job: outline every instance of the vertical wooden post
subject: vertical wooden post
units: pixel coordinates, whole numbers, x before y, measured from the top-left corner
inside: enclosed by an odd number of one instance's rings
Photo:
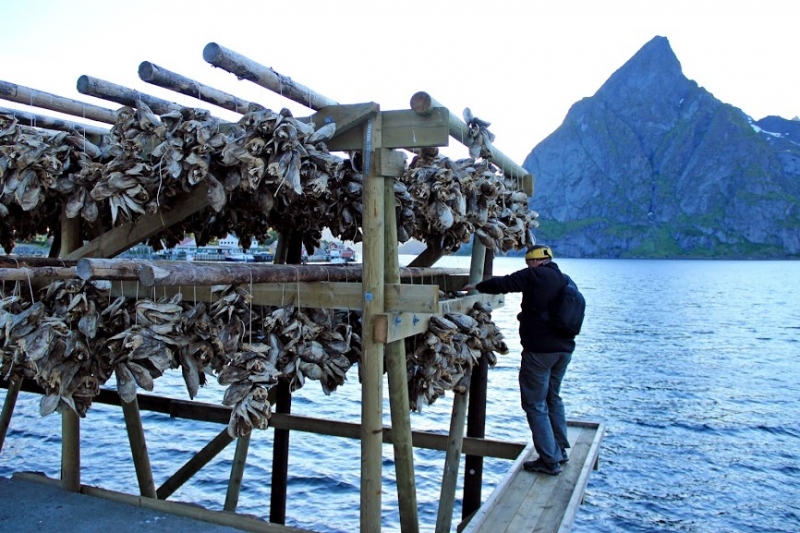
[[[458,473],[463,442],[466,415],[469,389],[463,393],[454,393],[448,448],[446,452],[445,465],[435,533],[448,533],[451,527]],[[470,283],[476,283],[482,279],[485,254],[485,247],[474,238],[469,280]],[[471,369],[467,372],[471,375]]]
[[[288,483],[288,472],[290,433],[289,429],[279,429],[275,428],[273,438],[273,462],[270,499],[270,522],[285,525]],[[296,232],[284,232],[279,235],[274,264],[299,263],[301,258],[302,235]],[[290,415],[292,399],[289,383],[285,380],[280,380],[276,387],[275,412]]]
[[[285,524],[288,481],[289,429],[285,430],[275,428],[273,439],[273,460],[270,509],[270,522],[278,524]],[[292,399],[288,381],[280,380],[276,386],[276,399],[275,412],[289,414],[291,410],[291,403]]]
[[[3,447],[8,428],[9,428],[11,419],[22,383],[23,377],[21,376],[16,377],[12,376],[9,381],[6,395],[3,406],[2,413],[0,413],[0,453]]]
[[[224,507],[224,511],[235,512],[237,507],[250,442],[252,431],[251,432],[238,438],[225,501]]]
[[[140,492],[143,497],[156,498],[156,492],[144,434],[137,397],[131,402],[120,401],[125,421]]]
[[[78,414],[70,409],[66,408],[62,410],[62,457],[61,474],[62,486],[65,490],[76,492],[80,491],[80,420]],[[82,241],[80,235],[80,218],[68,219],[62,211],[61,220],[61,241],[60,252],[62,256],[82,246]]]
[[[404,533],[418,533],[419,526],[412,442],[405,345],[403,339],[386,345],[386,362],[388,379],[396,476],[401,528]],[[383,170],[381,174],[393,174],[383,179],[385,208],[385,247],[386,251],[385,276],[385,283],[400,283],[396,215],[396,202],[393,189],[393,177],[395,173],[388,169],[395,156],[401,156],[400,153],[382,149],[380,152]],[[400,158],[396,176],[404,171],[404,162]]]
[[[450,533],[453,514],[458,473],[463,442],[468,394],[468,390],[462,393],[454,392],[453,404],[449,434],[448,444],[446,452],[444,471],[435,531],[437,533]]]
[[[488,364],[485,357],[481,357],[478,366],[474,367],[470,385],[470,392],[467,416],[467,437],[485,438],[485,429],[488,371]],[[466,455],[465,460],[462,513],[462,519],[466,519],[480,508],[481,502],[483,460],[482,456],[474,456]],[[471,267],[469,279],[470,283],[476,283],[486,278],[486,274],[491,275],[493,251],[488,249],[475,238],[474,240]]]
[[[363,154],[365,180],[363,190],[363,271],[362,286],[364,300],[363,311],[362,363],[361,464],[361,491],[360,532],[365,533],[378,533],[381,529],[382,465],[382,385],[384,344],[374,342],[373,331],[375,314],[384,312],[384,206],[382,178],[378,174],[374,155],[381,142],[382,117],[378,114],[365,122]]]

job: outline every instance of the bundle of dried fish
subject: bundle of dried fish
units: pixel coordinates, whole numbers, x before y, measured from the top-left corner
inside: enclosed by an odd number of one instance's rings
[[[492,124],[482,120],[474,116],[469,108],[465,108],[463,112],[463,117],[468,129],[468,133],[470,138],[469,151],[470,157],[474,159],[481,158],[489,160],[492,156],[492,143],[496,138],[487,128]]]
[[[33,306],[18,295],[14,294],[7,296],[0,294],[0,350],[2,350],[2,360],[0,364],[0,379],[7,380],[13,377],[17,378],[22,377],[34,379],[36,369],[27,359],[19,341],[37,328],[43,314],[43,309],[41,305]]]
[[[535,221],[536,214],[528,210],[527,195],[516,190],[516,183],[508,179],[487,159],[466,159],[455,161],[438,155],[438,151],[426,150],[415,156],[401,180],[413,200],[413,225],[410,236],[441,248],[445,252],[453,252],[472,239],[473,234],[486,246],[501,253],[533,244],[532,230],[539,224]]]
[[[186,342],[180,328],[183,308],[180,304],[180,292],[174,298],[155,301],[147,299],[137,301],[134,306],[133,324],[108,339],[109,361],[113,368],[117,381],[117,390],[124,402],[131,402],[136,398],[137,385],[148,392],[153,390],[153,379],[159,377],[169,368],[176,368],[181,365],[177,354]],[[187,381],[187,387],[192,395],[196,392],[198,377],[193,382]]]
[[[478,302],[468,313],[446,313],[443,317],[432,316],[426,333],[406,339],[409,397],[412,410],[419,411],[426,404],[430,404],[448,391],[465,392],[470,368],[479,363],[481,357],[486,357],[489,365],[493,367],[496,363],[496,356],[494,352],[507,353],[507,348],[503,342],[501,333],[491,320],[491,307]]]
[[[257,345],[245,345],[245,350],[235,354],[219,373],[218,380],[221,385],[228,385],[221,403],[233,407],[227,431],[231,437],[238,437],[248,434],[253,428],[266,429],[271,413],[271,408],[268,398],[268,390],[277,383],[280,375],[271,359],[269,346],[262,344]]]
[[[35,306],[42,305],[43,317],[36,330],[26,337],[20,345],[27,359],[36,368],[35,381],[46,391],[40,406],[42,416],[67,407],[84,417],[94,397],[99,393],[99,388],[111,375],[111,366],[108,360],[98,355],[111,333],[98,309],[105,306],[108,299],[107,291],[94,282],[78,280],[54,281],[40,291],[40,299]]]
[[[320,309],[298,309],[291,305],[277,308],[264,318],[264,331],[267,336],[269,344],[277,353],[276,366],[289,383],[291,391],[303,387],[306,378],[320,381],[324,394],[329,394],[345,381],[347,372],[356,361],[360,360],[361,350],[360,336],[355,329],[349,312]]]
[[[66,174],[79,167],[79,162],[101,157],[102,151],[76,132],[66,132],[52,133],[37,129],[20,127],[12,115],[2,114],[0,118],[0,243],[9,254],[17,241],[30,239],[38,235],[47,235],[58,226],[64,189],[60,183]],[[86,215],[90,218],[93,213],[89,206]]]

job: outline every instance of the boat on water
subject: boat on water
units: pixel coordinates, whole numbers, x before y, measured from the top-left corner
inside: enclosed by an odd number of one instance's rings
[[[225,261],[242,262],[255,262],[255,256],[251,254],[243,253],[225,253]]]

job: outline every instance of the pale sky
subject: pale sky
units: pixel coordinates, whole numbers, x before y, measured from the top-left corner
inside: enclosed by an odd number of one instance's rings
[[[0,80],[115,109],[120,105],[77,93],[77,77],[86,74],[186,105],[204,107],[197,100],[147,84],[138,78],[138,65],[144,60],[275,110],[288,106],[297,117],[312,114],[311,110],[205,63],[201,52],[209,41],[225,46],[340,103],[377,102],[383,110],[408,109],[411,95],[423,89],[458,115],[468,106],[477,117],[490,122],[496,146],[520,165],[533,148],[561,124],[572,104],[593,94],[620,67],[656,35],[667,37],[687,76],[721,100],[740,108],[755,119],[774,114],[790,119],[800,115],[800,0],[659,0],[645,1],[623,0],[499,0],[305,1],[167,0],[0,0]],[[466,157],[466,148],[447,148],[450,157]],[[38,111],[0,99],[0,106]],[[230,119],[234,115],[212,106],[213,114]]]

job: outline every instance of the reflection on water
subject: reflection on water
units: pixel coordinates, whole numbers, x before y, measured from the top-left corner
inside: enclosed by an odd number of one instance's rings
[[[587,300],[587,318],[562,391],[570,418],[606,421],[607,432],[601,448],[600,469],[591,473],[587,495],[573,530],[577,532],[689,531],[696,532],[795,532],[800,530],[800,341],[800,277],[794,262],[579,260],[565,259],[558,262],[578,283]],[[360,447],[359,442],[294,432],[291,437],[288,524],[324,532],[359,530]],[[120,409],[96,404],[82,423],[82,482],[133,493],[136,482]],[[508,295],[506,306],[493,313],[511,350],[489,374],[487,438],[525,442],[529,437],[516,388],[519,348],[516,318],[520,295]],[[0,463],[0,476],[20,470],[40,470],[55,478],[59,472],[60,418],[38,416],[38,397],[21,393]],[[143,417],[157,485],[164,481],[223,428],[146,413]],[[360,389],[353,371],[348,382],[328,398],[312,382],[294,396],[293,410],[295,414],[358,422],[360,415]],[[238,510],[267,518],[272,454],[269,432],[256,432],[253,439]],[[232,446],[172,497],[221,510],[233,456]],[[441,452],[417,449],[415,456],[422,530],[434,529],[444,458]],[[384,447],[384,531],[399,531],[391,445]],[[448,432],[451,403],[450,394],[411,417],[415,429]],[[486,460],[484,500],[510,467],[508,460]],[[156,393],[187,399],[179,372],[156,380]],[[509,273],[525,265],[521,259],[497,258],[494,273]],[[199,393],[198,401],[219,402],[222,387],[208,386]],[[468,267],[468,258],[444,258],[437,267]],[[385,406],[385,424],[390,424],[388,402]]]

